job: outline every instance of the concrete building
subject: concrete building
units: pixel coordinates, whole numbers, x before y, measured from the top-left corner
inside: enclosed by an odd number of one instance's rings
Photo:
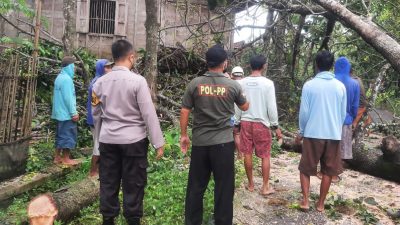
[[[76,29],[77,33],[76,42],[77,46],[87,48],[99,57],[108,57],[110,54],[110,45],[117,39],[125,38],[132,42],[136,49],[145,48],[146,35],[145,28],[146,13],[144,0],[78,0],[76,6]],[[167,46],[174,46],[178,43],[186,48],[196,46],[201,42],[210,44],[216,38],[223,39],[227,48],[231,48],[233,44],[233,37],[232,32],[222,34],[217,32],[228,29],[233,25],[231,20],[234,16],[228,16],[230,19],[215,12],[209,12],[207,5],[207,0],[159,0],[159,14],[161,28],[160,35],[160,44]],[[44,27],[51,35],[61,40],[64,32],[65,24],[63,13],[63,0],[42,0],[42,15],[44,18]],[[0,34],[14,37],[19,35],[15,29],[2,21],[0,25]],[[17,18],[21,16],[18,14],[9,16],[17,25],[29,30],[33,29],[20,21],[27,18]],[[29,5],[34,6],[34,0],[27,0]],[[204,26],[199,27],[200,23]],[[211,19],[210,23],[206,22]]]

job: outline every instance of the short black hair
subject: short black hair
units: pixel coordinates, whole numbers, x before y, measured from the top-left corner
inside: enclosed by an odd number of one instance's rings
[[[252,56],[250,60],[250,65],[252,70],[259,70],[263,69],[263,67],[266,63],[266,58],[262,55],[254,55],[256,56]]]
[[[332,69],[334,62],[334,55],[328,51],[324,50],[317,53],[315,61],[318,68],[320,72],[324,71],[328,71]]]
[[[117,41],[113,43],[111,48],[114,61],[117,61],[122,58],[127,56],[128,54],[133,52],[133,46],[129,41],[125,40],[121,39],[123,40],[117,40]]]
[[[222,45],[218,44],[217,44],[213,46],[206,52],[206,58],[207,66],[210,68],[215,68],[219,66],[226,60],[227,60],[228,56],[227,52],[224,49]]]

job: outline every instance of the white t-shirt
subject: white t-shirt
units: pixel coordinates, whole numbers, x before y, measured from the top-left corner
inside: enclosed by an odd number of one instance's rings
[[[262,123],[268,127],[274,126],[278,126],[278,116],[276,100],[274,83],[269,79],[265,77],[260,76],[256,77],[247,77],[241,80],[240,79],[240,83],[248,101],[249,101],[250,105],[249,110],[241,112],[240,120],[243,121],[258,122]]]

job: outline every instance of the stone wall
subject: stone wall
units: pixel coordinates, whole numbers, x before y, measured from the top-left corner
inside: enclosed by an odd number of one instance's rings
[[[25,172],[26,164],[28,156],[29,144],[29,138],[23,139],[18,141],[4,144],[0,144],[0,181],[14,177],[15,177]]]

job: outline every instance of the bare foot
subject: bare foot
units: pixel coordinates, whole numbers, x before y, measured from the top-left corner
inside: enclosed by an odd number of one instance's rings
[[[274,193],[275,193],[275,190],[271,187],[263,187],[260,191],[260,195],[264,196],[265,197]]]
[[[309,211],[310,208],[308,200],[307,202],[303,200],[300,202],[299,203],[300,210],[305,212]]]
[[[75,160],[67,158],[65,160],[65,157],[62,161],[62,164],[72,166],[77,165],[79,162]]]
[[[61,164],[62,162],[62,161],[61,157],[56,157],[58,156],[54,157],[53,163],[56,164]]]
[[[89,177],[95,177],[99,175],[98,171],[90,171],[89,173]]]
[[[339,176],[333,176],[332,179],[331,183],[332,182],[333,183],[337,183],[341,181],[341,177]]]
[[[324,210],[324,204],[322,204],[322,206],[318,203],[316,203],[315,206],[317,211],[323,213],[324,213],[325,208]]]
[[[250,191],[248,192],[253,192],[254,190],[254,184],[251,185],[249,184],[245,186],[246,190]]]

